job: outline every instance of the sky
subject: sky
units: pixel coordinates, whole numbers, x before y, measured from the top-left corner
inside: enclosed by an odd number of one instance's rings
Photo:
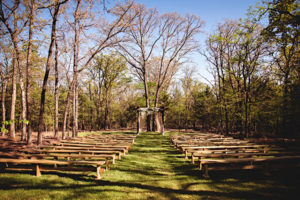
[[[174,12],[181,13],[179,14],[184,15],[188,13],[197,15],[201,19],[206,23],[203,29],[203,33],[199,37],[200,45],[201,45],[200,49],[205,49],[205,45],[204,43],[207,36],[210,33],[214,30],[218,23],[222,23],[226,19],[234,19],[238,20],[245,17],[248,9],[250,5],[254,6],[258,0],[135,0],[136,3],[140,3],[145,4],[147,8],[157,8],[159,13]],[[208,65],[204,58],[199,54],[194,54],[192,57],[193,62],[196,63],[195,66],[197,70],[195,77],[202,81],[207,83],[206,79],[212,80],[212,77],[208,71],[207,72]]]

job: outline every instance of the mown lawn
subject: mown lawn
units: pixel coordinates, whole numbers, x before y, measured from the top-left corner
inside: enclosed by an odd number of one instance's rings
[[[136,140],[129,154],[121,160],[117,160],[116,164],[112,166],[110,170],[102,174],[103,176],[102,180],[95,180],[95,173],[86,174],[43,172],[41,177],[34,177],[32,172],[9,172],[0,174],[0,200],[9,199],[91,199],[203,199],[298,199],[300,195],[300,172],[296,169],[271,170],[271,176],[265,176],[261,170],[221,171],[212,171],[209,179],[204,179],[201,174],[196,165],[192,165],[189,161],[185,161],[183,155],[178,153],[169,140],[168,133],[165,137],[157,133],[142,133]]]

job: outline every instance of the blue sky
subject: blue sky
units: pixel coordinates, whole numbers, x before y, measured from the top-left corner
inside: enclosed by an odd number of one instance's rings
[[[199,37],[201,48],[204,49],[204,42],[206,37],[210,32],[214,30],[217,24],[222,22],[226,19],[234,19],[238,20],[245,17],[246,12],[250,5],[254,6],[258,0],[135,0],[136,3],[140,3],[144,4],[149,8],[157,8],[160,13],[171,12],[177,12],[183,15],[187,13],[194,14],[198,16],[205,21],[204,33]],[[196,76],[202,81],[206,81],[200,77],[204,76],[209,79],[212,79],[211,75],[207,71],[208,64],[204,61],[206,60],[198,54],[194,54],[192,59],[197,63],[196,67],[198,72]]]

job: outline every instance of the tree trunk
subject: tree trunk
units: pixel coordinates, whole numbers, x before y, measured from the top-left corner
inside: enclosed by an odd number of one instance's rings
[[[2,90],[1,95],[2,93],[1,100],[2,116],[2,126],[5,130],[5,126],[4,121],[6,121],[6,110],[5,106],[6,92],[6,81],[3,77],[2,79]],[[2,136],[4,136],[4,132],[2,132]]]
[[[48,52],[48,56],[47,60],[45,73],[43,83],[41,95],[40,110],[39,118],[38,131],[38,138],[37,143],[39,146],[42,142],[42,137],[44,121],[45,101],[46,94],[47,88],[47,84],[50,71],[52,64],[52,58],[54,43],[56,35],[56,26],[59,9],[61,4],[59,3],[55,5],[55,10],[54,10],[52,26],[51,35],[51,39]]]
[[[74,22],[74,36],[73,55],[73,73],[74,71],[73,80],[74,84],[73,97],[73,120],[72,137],[76,137],[78,133],[78,79],[77,81],[78,75],[78,63],[79,49],[80,29],[80,20],[79,9],[81,4],[81,0],[77,0],[77,5],[74,14],[75,21]]]
[[[149,98],[148,93],[149,95],[148,91],[147,76],[147,72],[145,67],[144,66],[145,71],[144,72],[144,85],[145,95],[145,99],[146,107],[149,108],[150,106]],[[151,131],[151,116],[149,112],[146,113],[147,117],[146,115],[147,130],[148,132]]]
[[[67,95],[66,104],[64,112],[63,126],[62,135],[62,139],[65,139],[66,135],[67,125],[68,124],[67,121],[69,113],[69,110],[71,98],[71,93],[73,89],[73,83],[74,82],[70,83],[69,90]]]
[[[31,12],[29,18],[29,32],[28,45],[28,49],[26,61],[26,102],[27,110],[26,108],[27,114],[27,119],[29,122],[27,126],[27,132],[28,130],[27,137],[27,144],[31,144],[32,140],[32,132],[31,109],[31,96],[30,98],[31,90],[31,73],[32,63],[31,59],[32,51],[32,45],[33,25],[33,21],[35,9],[35,0],[31,0],[31,6],[32,4]]]
[[[289,90],[288,92],[290,82],[289,78],[290,74],[290,71],[288,70],[286,70],[284,76],[284,78],[283,83],[284,81],[283,90],[284,94],[283,95],[282,114],[281,136],[285,137],[289,136],[287,135],[289,131],[288,129],[289,125],[288,116],[290,111],[288,110],[289,98]],[[290,66],[286,66],[287,69]]]
[[[58,73],[58,47],[56,37],[55,40],[55,71],[55,89],[54,94],[55,108],[54,125],[54,137],[57,138],[58,138],[58,107],[59,96],[58,91]]]
[[[157,113],[155,112],[153,112],[152,127],[152,131],[157,131],[157,130],[159,131],[160,130],[160,126],[157,119],[158,117]],[[154,107],[157,108],[158,106],[158,101],[160,89],[160,85],[158,83],[155,95]]]
[[[78,122],[77,120],[78,118],[77,114],[78,116],[78,104],[77,106],[78,102],[78,93],[76,87],[76,83],[74,83],[75,85],[73,89],[73,122],[72,133],[72,137],[77,137],[78,127]],[[74,81],[77,82],[76,79],[78,79],[74,77],[75,79]],[[77,76],[76,74],[75,76]]]
[[[13,59],[12,78],[12,89],[11,104],[10,121],[11,119],[10,130],[10,136],[11,138],[15,138],[15,113],[16,95],[16,76],[17,62],[17,54],[16,49],[13,54],[14,58]]]
[[[104,129],[107,130],[108,128],[108,121],[109,107],[108,92],[109,91],[105,90],[105,105],[104,120]]]
[[[90,123],[89,124],[90,128],[89,126],[89,131],[93,130],[92,129],[93,123],[94,125],[93,120],[94,122],[93,117],[93,111],[92,104],[89,104],[90,108],[88,109],[90,109],[89,118]],[[93,99],[91,87],[91,82],[89,85],[89,98],[90,102],[93,102]]]
[[[20,80],[21,96],[22,110],[21,115],[22,123],[21,121],[22,126],[21,141],[25,141],[26,137],[26,121],[25,123],[26,117],[26,94],[24,82],[24,73],[22,69],[19,69],[20,73]],[[20,65],[19,67],[21,67]]]

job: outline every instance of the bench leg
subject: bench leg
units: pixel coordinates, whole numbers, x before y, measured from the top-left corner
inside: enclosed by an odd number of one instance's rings
[[[106,159],[105,164],[106,162],[106,170],[109,170],[109,159]]]
[[[193,159],[195,159],[192,153],[192,164],[195,164],[195,160]]]
[[[264,165],[264,173],[266,176],[270,176],[271,175],[269,171],[269,162],[265,162]]]
[[[185,157],[186,161],[188,158],[188,153],[189,152],[185,151]]]
[[[209,178],[208,171],[208,164],[204,164],[204,176],[203,174],[204,178]]]
[[[40,168],[38,164],[36,164],[36,175],[37,177],[41,176],[41,173]]]
[[[101,170],[101,166],[97,166],[97,175],[96,180],[100,180],[101,178],[100,172]]]
[[[54,167],[55,168],[57,168],[57,164],[55,162]],[[55,160],[59,160],[58,159],[57,155],[56,157],[54,157]]]

